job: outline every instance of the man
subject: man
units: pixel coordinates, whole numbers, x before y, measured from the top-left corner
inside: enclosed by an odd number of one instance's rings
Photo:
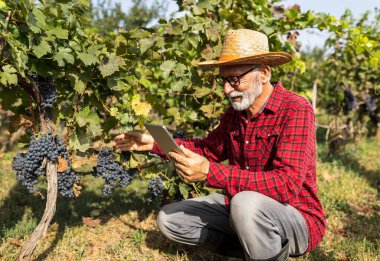
[[[314,126],[314,113],[311,105],[306,99],[283,88],[280,82],[270,84],[271,68],[291,61],[291,55],[280,52],[269,52],[268,39],[264,34],[251,30],[242,29],[229,31],[225,39],[219,60],[201,62],[199,66],[219,66],[220,74],[217,78],[231,102],[232,107],[229,107],[221,119],[219,126],[204,139],[193,139],[179,140],[183,155],[173,152],[170,155],[177,171],[187,183],[205,181],[208,186],[223,189],[227,196],[216,193],[203,197],[182,201],[164,206],[159,212],[157,222],[160,231],[168,238],[185,244],[202,246],[222,254],[239,257],[243,257],[247,260],[287,260],[289,255],[299,256],[315,248],[320,242],[324,234],[326,224],[322,206],[317,196],[316,173],[316,146]],[[150,135],[136,132],[131,132],[116,137],[117,148],[124,150],[149,150],[162,155],[163,153]],[[229,165],[220,164],[228,158]]]

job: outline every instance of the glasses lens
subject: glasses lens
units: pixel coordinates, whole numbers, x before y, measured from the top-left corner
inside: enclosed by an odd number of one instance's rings
[[[232,77],[228,77],[227,80],[230,84],[230,85],[235,86],[240,84],[240,81],[238,76],[230,76]]]

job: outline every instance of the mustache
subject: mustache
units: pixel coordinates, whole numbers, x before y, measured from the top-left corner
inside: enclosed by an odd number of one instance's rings
[[[240,96],[244,96],[245,93],[244,92],[234,91],[230,93],[229,96],[231,98],[237,97]]]

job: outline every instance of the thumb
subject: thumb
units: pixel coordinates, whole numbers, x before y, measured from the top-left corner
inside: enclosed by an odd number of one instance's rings
[[[184,155],[188,157],[191,157],[194,153],[194,152],[186,148],[182,145],[180,145],[180,148]]]

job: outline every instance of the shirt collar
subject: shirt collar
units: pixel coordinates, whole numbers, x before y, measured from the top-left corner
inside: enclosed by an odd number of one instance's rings
[[[276,113],[281,106],[281,105],[283,98],[284,93],[284,89],[281,82],[279,81],[271,84],[274,86],[274,87],[272,92],[266,104],[264,109],[272,111],[274,113]]]

